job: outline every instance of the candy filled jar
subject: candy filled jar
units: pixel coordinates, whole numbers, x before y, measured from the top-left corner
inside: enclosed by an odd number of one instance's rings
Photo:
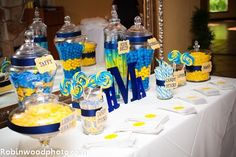
[[[211,54],[209,50],[199,50],[200,46],[197,41],[195,41],[195,45],[193,47],[194,49],[190,51],[191,56],[194,58],[194,62],[192,66],[186,66],[186,77],[187,81],[195,82],[199,82],[206,81],[210,79],[210,73],[212,69]]]
[[[61,60],[65,79],[71,79],[76,72],[81,71],[82,53],[84,49],[85,36],[81,36],[81,32],[79,28],[75,24],[71,23],[71,20],[69,16],[65,16],[64,20],[64,24],[58,32],[57,32],[54,40],[56,48],[58,52],[60,59]]]
[[[97,44],[94,42],[90,41],[86,41],[84,44],[84,50],[82,54],[82,66],[88,66],[96,64],[96,48]]]
[[[127,32],[127,38],[130,42],[130,51],[127,55],[127,63],[137,62],[136,63],[135,69],[136,75],[136,77],[141,77],[142,79],[143,85],[145,90],[148,90],[149,86],[149,78],[151,70],[151,64],[154,52],[153,48],[152,50],[148,43],[148,39],[152,38],[152,34],[145,29],[144,26],[141,25],[141,19],[138,15],[134,20],[134,25],[129,28]]]
[[[31,96],[31,95],[36,93],[39,90],[43,92],[44,93],[48,93],[52,92],[53,83],[56,72],[56,68],[53,70],[47,70],[49,71],[43,73],[39,71],[36,65],[35,59],[45,56],[50,56],[50,55],[49,51],[39,46],[33,42],[34,40],[33,32],[29,30],[25,32],[25,44],[22,45],[11,58],[11,62],[10,73],[9,72],[10,79],[16,90],[17,96],[18,94],[18,99],[19,105],[22,105],[23,100],[27,97]]]
[[[12,111],[9,116],[8,127],[12,130],[19,133],[29,136],[40,141],[41,146],[37,147],[38,146],[32,146],[32,148],[26,148],[31,149],[35,151],[44,151],[48,150],[61,151],[61,149],[57,148],[53,148],[49,146],[50,140],[51,138],[55,137],[58,133],[62,133],[68,129],[74,127],[76,124],[76,115],[73,109],[68,106],[68,105],[58,101],[58,97],[56,95],[50,94],[39,93],[33,95],[25,100],[23,106],[20,106]],[[63,156],[63,154],[55,154],[47,154],[47,157],[51,157],[51,156],[55,157]],[[40,154],[43,156],[46,154]],[[31,156],[31,154],[28,155]],[[42,157],[39,155],[38,156]]]
[[[126,28],[121,24],[117,14],[115,5],[112,6],[111,14],[111,18],[108,25],[104,30],[104,39],[105,41],[104,46],[105,60],[106,64],[106,68],[118,67],[116,68],[118,68],[122,78],[124,82],[126,82],[127,76],[127,67],[126,54],[119,54],[118,51],[118,42],[126,39]]]
[[[35,10],[35,14],[34,12],[35,17],[33,19],[33,23],[28,27],[33,30],[34,34],[34,42],[40,46],[46,49],[48,49],[47,34],[47,27],[45,23],[43,23],[41,18],[40,17],[38,8],[36,6]]]
[[[108,111],[106,106],[102,99],[101,99],[96,95],[92,95],[92,93],[89,99],[82,100],[80,103],[81,113],[81,119],[83,132],[86,134],[89,134],[94,135],[102,133],[106,125]]]
[[[173,68],[168,64],[164,61],[160,60],[158,60],[159,64],[160,65],[156,67],[154,71],[155,72],[156,82],[156,90],[157,98],[162,100],[166,100],[169,99],[173,97],[173,88],[169,88],[166,83],[167,83],[168,79],[172,77],[173,75]]]

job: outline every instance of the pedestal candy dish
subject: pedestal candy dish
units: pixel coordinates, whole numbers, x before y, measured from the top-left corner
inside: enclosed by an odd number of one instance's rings
[[[24,101],[24,105],[17,108],[10,113],[9,118],[8,127],[12,130],[17,132],[31,137],[37,139],[41,143],[41,147],[37,148],[31,148],[39,151],[48,150],[60,150],[58,149],[50,148],[49,143],[51,138],[56,136],[60,132],[62,132],[76,125],[76,117],[75,113],[72,108],[65,104],[57,101],[57,96],[52,94],[47,94],[39,93],[41,94],[36,94],[32,96]],[[55,154],[48,154],[47,157],[55,156]],[[56,155],[59,156],[61,155]]]
[[[51,56],[49,52],[45,49],[37,45],[33,42],[34,40],[33,32],[31,31],[26,31],[25,34],[26,38],[25,40],[25,44],[22,45],[11,58],[10,77],[10,79],[16,90],[18,96],[19,104],[20,105],[21,105],[23,100],[27,97],[31,96],[31,95],[36,93],[38,89],[42,90],[43,93],[50,93],[52,90],[53,85],[54,77],[56,73],[56,68],[53,70],[49,70],[46,72],[39,72],[38,67],[37,69],[35,59],[42,57]]]
[[[141,25],[141,19],[138,15],[134,20],[134,25],[129,28],[127,32],[127,38],[130,42],[130,51],[127,55],[127,62],[129,63],[136,62],[136,66],[135,69],[136,73],[136,77],[141,77],[142,79],[143,85],[145,90],[147,90],[149,87],[149,78],[151,70],[151,64],[154,52],[154,51],[149,45],[147,41],[148,39],[152,38],[152,34],[145,29],[144,26]]]

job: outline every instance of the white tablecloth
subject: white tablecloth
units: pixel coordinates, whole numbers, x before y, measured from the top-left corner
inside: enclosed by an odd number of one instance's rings
[[[66,150],[78,151],[70,156],[107,157],[105,156],[134,157],[236,157],[236,90],[220,90],[220,95],[216,96],[206,97],[208,104],[196,106],[197,114],[187,115],[182,115],[167,111],[157,109],[158,107],[167,105],[168,104],[175,104],[184,103],[176,97],[180,94],[192,92],[195,93],[192,89],[200,85],[207,84],[207,82],[201,83],[187,83],[187,85],[176,89],[174,98],[167,100],[158,100],[155,93],[154,77],[151,78],[151,87],[147,93],[147,97],[138,101],[131,102],[127,104],[121,104],[120,108],[110,113],[107,126],[104,132],[99,135],[83,135],[80,122],[78,123],[77,127],[57,136],[51,140],[51,146],[65,149]],[[170,120],[165,125],[164,129],[159,135],[133,134],[133,136],[137,139],[133,148],[108,147],[85,149],[81,148],[83,144],[89,141],[91,142],[105,135],[114,131],[124,120],[132,115],[135,115],[155,112],[161,114],[169,114]],[[17,133],[7,128],[0,129],[0,149],[11,149],[9,148],[28,149],[39,146],[37,140],[31,138]],[[224,78],[224,79],[236,85],[236,79]],[[220,78],[218,77],[212,77],[212,80]],[[129,99],[131,99],[131,95],[129,95]]]

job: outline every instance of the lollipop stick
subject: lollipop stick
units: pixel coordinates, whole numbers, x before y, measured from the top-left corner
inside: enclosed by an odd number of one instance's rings
[[[89,88],[89,91],[86,98],[88,100],[89,97],[91,93],[92,89],[93,88]]]
[[[177,64],[173,63],[173,68],[175,72],[176,70],[176,65]]]

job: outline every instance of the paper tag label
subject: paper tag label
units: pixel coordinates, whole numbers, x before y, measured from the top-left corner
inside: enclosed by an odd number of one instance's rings
[[[148,43],[150,47],[154,50],[160,48],[160,45],[156,38],[153,37],[153,38],[147,40]]]
[[[52,55],[48,55],[46,56],[45,56],[38,58],[35,59],[36,66],[39,72],[39,73],[43,73],[51,71],[56,70],[57,67],[56,66],[55,60],[53,59]]]
[[[183,68],[182,70],[176,71],[172,74],[177,78],[177,82],[179,83],[182,82],[186,82],[186,78],[185,73]]]
[[[208,63],[204,63],[202,66],[201,71],[207,73],[211,72],[212,68],[212,62],[206,62]]]
[[[77,120],[77,116],[76,112],[73,112],[72,114],[68,116],[63,119],[62,120],[60,124],[60,129],[59,127],[60,132],[64,132],[69,129],[75,126],[76,120]]]
[[[168,78],[165,80],[165,88],[169,89],[173,89],[178,87],[178,85],[177,78],[173,76]]]
[[[123,41],[118,41],[118,53],[120,54],[124,54],[129,52],[130,50],[130,44],[129,40],[125,40]]]
[[[105,107],[100,110],[96,112],[96,118],[97,126],[101,126],[104,125],[107,120],[107,108]]]

